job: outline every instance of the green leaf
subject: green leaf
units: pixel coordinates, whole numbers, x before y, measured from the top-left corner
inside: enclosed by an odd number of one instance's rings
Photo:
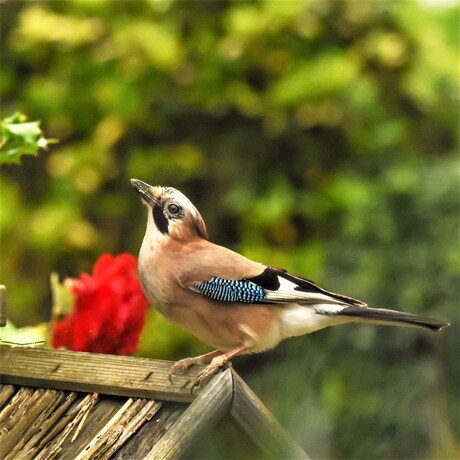
[[[0,330],[0,343],[8,344],[14,346],[37,346],[46,344],[48,333],[48,324],[44,323],[36,324],[38,325],[18,328],[10,321],[8,321],[5,327]]]
[[[54,140],[45,138],[40,128],[40,121],[28,122],[26,116],[17,112],[11,116],[4,119],[0,122],[0,131],[1,135],[0,142],[0,164],[19,163],[21,159],[22,155],[28,154],[37,156],[39,149],[46,149],[50,143],[57,142]]]
[[[57,273],[53,272],[50,276],[50,281],[52,296],[52,320],[58,320],[64,316],[70,314],[72,308],[73,302],[73,296],[70,290],[65,284],[60,282],[59,277]]]

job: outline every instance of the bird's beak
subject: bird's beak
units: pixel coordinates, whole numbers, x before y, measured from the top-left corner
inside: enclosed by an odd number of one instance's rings
[[[157,205],[161,205],[157,198],[152,195],[151,190],[151,186],[143,181],[136,179],[130,179],[131,184],[140,195],[143,200],[153,208]]]

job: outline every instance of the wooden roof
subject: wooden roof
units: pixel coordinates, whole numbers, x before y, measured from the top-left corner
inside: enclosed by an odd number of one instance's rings
[[[168,379],[171,362],[131,357],[75,352],[42,348],[0,346],[0,459],[32,459],[45,460],[57,458],[88,459],[161,459],[180,458],[190,454],[195,443],[203,441],[203,434],[224,418],[230,418],[241,430],[241,434],[248,437],[270,456],[308,459],[307,455],[292,441],[257,397],[230,367],[218,374],[203,388],[191,393],[189,380],[193,380],[202,367],[194,366],[186,376],[175,377],[172,384]]]

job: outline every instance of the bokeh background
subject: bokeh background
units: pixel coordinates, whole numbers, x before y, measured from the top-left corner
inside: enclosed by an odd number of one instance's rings
[[[62,278],[88,272],[101,253],[138,252],[144,231],[145,213],[128,181],[132,176],[153,184],[171,185],[186,193],[203,213],[211,239],[258,260],[304,275],[328,289],[364,299],[372,305],[396,308],[449,320],[453,326],[438,335],[405,329],[355,325],[333,328],[289,341],[262,355],[235,359],[234,366],[284,426],[313,458],[382,459],[453,459],[459,457],[459,207],[458,112],[459,78],[459,10],[457,2],[381,1],[265,1],[185,2],[171,0],[101,1],[12,1],[1,4],[1,117],[19,110],[41,121],[46,136],[61,141],[36,157],[24,157],[20,166],[1,167],[1,282],[9,288],[8,318],[19,327],[49,321],[51,308],[49,273],[57,271]],[[209,349],[169,324],[152,311],[138,355],[174,360]],[[224,425],[214,433],[215,450],[200,452],[211,458],[250,458],[255,454],[243,443],[224,444],[234,428]]]

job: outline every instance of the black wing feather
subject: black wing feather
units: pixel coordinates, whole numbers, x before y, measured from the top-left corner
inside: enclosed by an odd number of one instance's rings
[[[342,303],[359,307],[364,307],[368,305],[363,302],[347,296],[330,292],[317,286],[313,281],[291,274],[284,270],[272,267],[267,267],[261,274],[248,280],[260,286],[265,290],[276,291],[280,288],[280,278],[283,278],[295,285],[294,290],[303,293],[322,294]],[[304,300],[300,294],[299,296],[299,301]]]

